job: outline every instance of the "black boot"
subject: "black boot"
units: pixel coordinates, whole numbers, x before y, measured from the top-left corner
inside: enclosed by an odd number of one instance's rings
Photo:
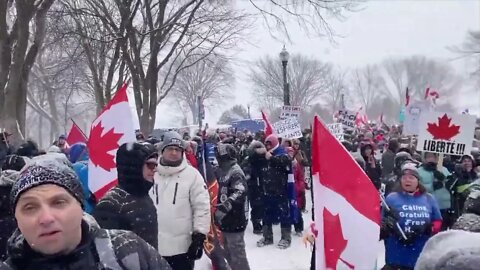
[[[258,235],[262,234],[263,230],[262,232],[262,227],[261,220],[252,220],[253,229],[253,233],[257,235]]]

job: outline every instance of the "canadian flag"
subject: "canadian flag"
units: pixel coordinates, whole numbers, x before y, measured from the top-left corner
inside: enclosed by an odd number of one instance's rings
[[[261,110],[263,120],[265,123],[265,128],[264,133],[265,131],[265,137],[266,137],[270,135],[275,133],[274,129],[267,116],[262,109],[262,112]]]
[[[427,99],[431,99],[434,104],[439,97],[440,97],[438,91],[432,89],[428,87],[427,89],[426,87],[425,96],[426,101]]]
[[[318,234],[316,241],[316,270],[333,269],[374,269],[380,248],[379,236],[380,228],[380,199],[379,194],[366,174],[353,158],[321,122],[319,117],[315,116],[314,120],[312,144],[312,163],[315,218],[315,224]]]
[[[86,143],[87,141],[87,139],[85,135],[79,126],[72,120],[73,123],[69,133],[66,139],[67,143],[70,145],[72,145],[76,143]]]
[[[132,116],[128,100],[127,89],[127,84],[124,84],[117,92],[113,98],[107,105],[97,118],[93,121],[88,142],[88,146],[90,157],[88,168],[89,189],[93,192],[97,200],[100,200],[105,194],[109,190],[117,184],[116,153],[120,145],[129,142],[136,142],[135,131]]]

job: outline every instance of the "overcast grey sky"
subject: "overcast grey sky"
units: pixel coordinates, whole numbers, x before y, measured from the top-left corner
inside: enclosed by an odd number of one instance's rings
[[[462,43],[468,30],[480,30],[480,0],[418,0],[414,1],[400,0],[385,0],[381,1],[370,1],[363,4],[363,10],[349,14],[345,22],[329,21],[333,28],[342,37],[336,38],[337,44],[333,44],[324,38],[309,37],[293,23],[288,25],[291,35],[292,43],[286,43],[287,50],[292,53],[302,53],[345,68],[358,67],[379,62],[388,57],[397,57],[419,55],[449,59],[454,59],[455,55],[449,51],[446,47]],[[228,106],[208,111],[206,122],[215,123],[224,109],[236,104],[253,105],[252,98],[250,91],[251,87],[247,78],[248,68],[251,62],[267,54],[277,57],[285,41],[274,40],[269,34],[261,19],[256,24],[255,30],[250,38],[252,44],[242,44],[235,65],[236,79],[235,98],[228,102]],[[173,117],[172,108],[165,103],[161,103],[158,109],[156,126],[178,126]],[[237,7],[252,12],[256,11],[248,1],[237,1]],[[465,64],[463,60],[452,61],[458,72],[466,72]],[[464,103],[469,107],[480,107],[480,97]],[[258,108],[252,108],[252,116],[259,116]]]

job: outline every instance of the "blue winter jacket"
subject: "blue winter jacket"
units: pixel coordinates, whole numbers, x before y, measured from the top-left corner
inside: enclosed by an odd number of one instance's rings
[[[427,192],[432,194],[437,201],[438,205],[441,210],[446,209],[451,209],[451,194],[448,189],[444,187],[440,189],[434,190],[433,185],[434,179],[433,172],[425,170],[422,166],[418,170],[420,177],[420,181],[425,188],[426,188]],[[443,166],[440,171],[446,177],[448,177],[452,174]]]
[[[435,198],[430,194],[426,193],[413,195],[403,192],[394,192],[387,196],[386,201],[389,207],[398,213],[399,218],[398,222],[404,232],[419,231],[427,224],[431,225],[434,221],[442,219],[440,211]],[[416,241],[410,245],[403,244],[397,234],[392,234],[385,239],[385,257],[386,264],[399,266],[413,268],[425,244],[431,235],[425,233],[417,236]]]
[[[90,214],[92,213],[95,205],[92,192],[88,189],[88,162],[89,158],[88,151],[84,143],[78,143],[71,146],[70,152],[70,160],[73,164],[73,168],[80,180],[82,184],[83,192],[86,199],[84,211]]]

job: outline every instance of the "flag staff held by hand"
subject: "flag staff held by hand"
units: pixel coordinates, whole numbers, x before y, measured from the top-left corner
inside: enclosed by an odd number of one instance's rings
[[[385,199],[384,195],[380,193],[380,197],[383,205],[385,207],[386,211],[391,211],[391,209],[386,202]],[[399,231],[401,235],[404,240],[407,240],[407,237],[404,232],[397,220],[396,225],[396,226]]]

